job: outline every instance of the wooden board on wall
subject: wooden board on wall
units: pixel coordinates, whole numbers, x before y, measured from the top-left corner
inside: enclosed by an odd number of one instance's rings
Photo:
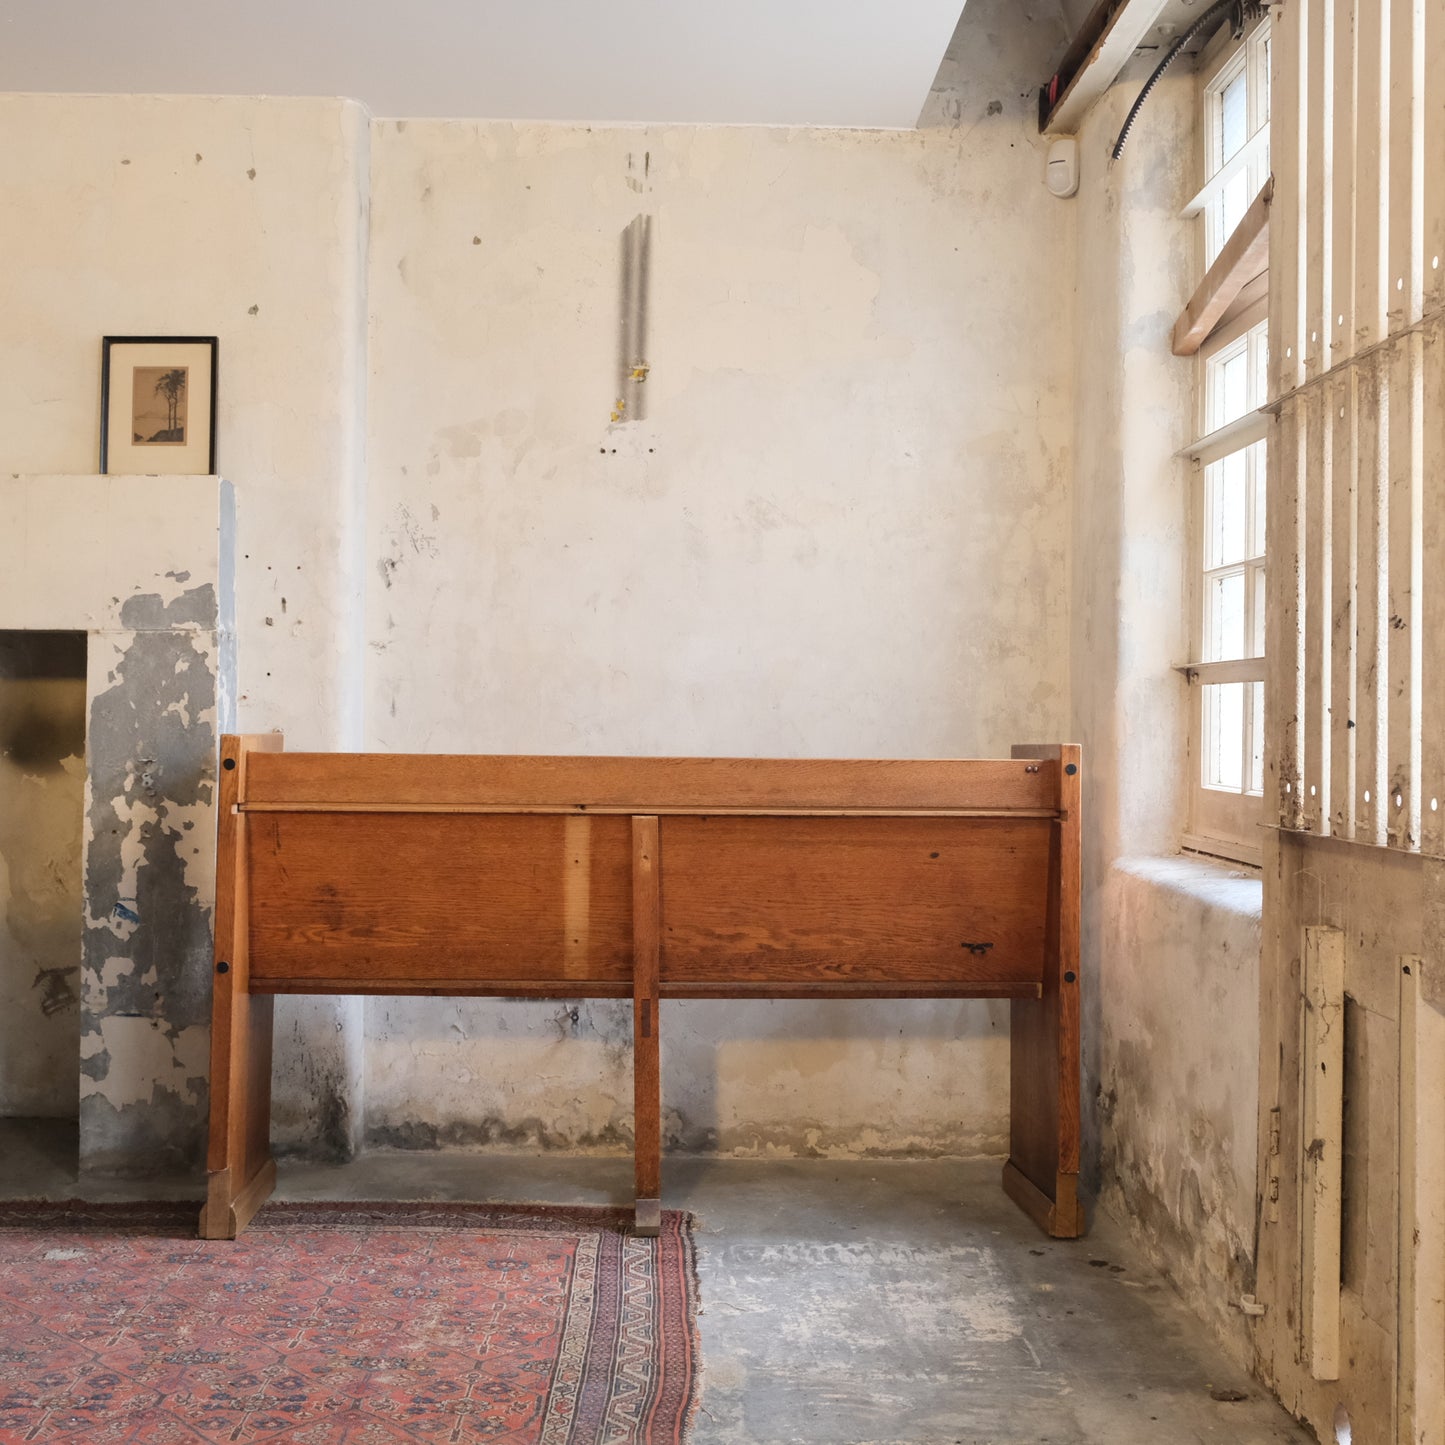
[[[1037,819],[666,817],[661,822],[663,895],[662,980],[667,985],[754,981],[773,984],[807,981],[956,984],[983,980],[1038,984],[1043,975],[1051,822]]]

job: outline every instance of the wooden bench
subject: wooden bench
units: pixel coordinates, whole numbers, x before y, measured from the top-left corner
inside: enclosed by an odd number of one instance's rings
[[[279,993],[633,998],[637,1231],[656,1232],[660,1211],[660,998],[1007,998],[1011,1000],[1011,1127],[1004,1188],[1051,1235],[1075,1238],[1084,1228],[1076,1193],[1079,1153],[1080,750],[1074,745],[1014,748],[1011,760],[848,761],[285,753],[276,734],[223,738],[220,775],[208,1194],[199,1225],[204,1238],[234,1238],[275,1185],[269,1138],[272,996]]]

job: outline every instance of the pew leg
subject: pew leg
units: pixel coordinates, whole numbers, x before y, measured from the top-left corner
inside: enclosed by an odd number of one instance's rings
[[[635,1191],[634,1232],[640,1236],[657,1237],[661,1221],[660,1176],[661,1115],[660,1104],[660,1043],[657,1026],[657,1000],[655,996],[635,1000],[634,1108],[635,1122]]]
[[[660,904],[659,867],[659,830],[657,817],[633,817],[634,1034],[635,1234],[646,1237],[657,1237],[661,1221],[660,1182],[661,1129],[659,1008]]]
[[[249,992],[249,896],[244,866],[246,817],[237,806],[248,747],[279,748],[279,737],[249,738],[227,735],[221,748],[213,986],[207,1199],[199,1218],[199,1234],[205,1239],[234,1239],[273,1190],[276,1176],[269,1135],[273,1020],[273,998]]]
[[[200,1236],[209,1239],[235,1239],[275,1188],[276,1170],[270,1151],[269,1134],[273,998],[245,994],[233,1001],[228,1027],[212,1036],[212,1105],[208,1168],[207,1198],[200,1215]]]
[[[1003,1173],[1003,1189],[1049,1236],[1075,1239],[1085,1232],[1084,1214],[1077,1195],[1080,1151],[1080,748],[1066,744],[1056,752],[1060,765],[1061,807],[1051,843],[1047,953],[1040,998],[1014,1000],[1011,1005],[1011,1071],[1010,1156]]]

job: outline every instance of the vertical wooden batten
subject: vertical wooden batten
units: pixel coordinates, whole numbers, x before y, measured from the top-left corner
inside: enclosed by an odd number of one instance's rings
[[[634,1113],[636,1192],[634,1231],[645,1238],[658,1236],[661,1219],[661,1137],[659,999],[661,927],[661,867],[659,819],[655,816],[635,816],[632,821],[633,850],[634,1028]]]
[[[1301,1322],[1303,1354],[1316,1381],[1340,1378],[1340,1325],[1344,1040],[1344,935],[1335,928],[1307,927],[1304,940],[1303,1057],[1302,1277],[1304,1288],[1304,1308]]]

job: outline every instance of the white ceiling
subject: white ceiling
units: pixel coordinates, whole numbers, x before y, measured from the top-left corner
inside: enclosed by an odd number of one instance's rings
[[[222,0],[0,0],[0,91],[308,95],[347,96],[360,100],[377,116],[616,122],[756,123],[907,128],[914,126],[962,9],[963,0],[605,0]]]

